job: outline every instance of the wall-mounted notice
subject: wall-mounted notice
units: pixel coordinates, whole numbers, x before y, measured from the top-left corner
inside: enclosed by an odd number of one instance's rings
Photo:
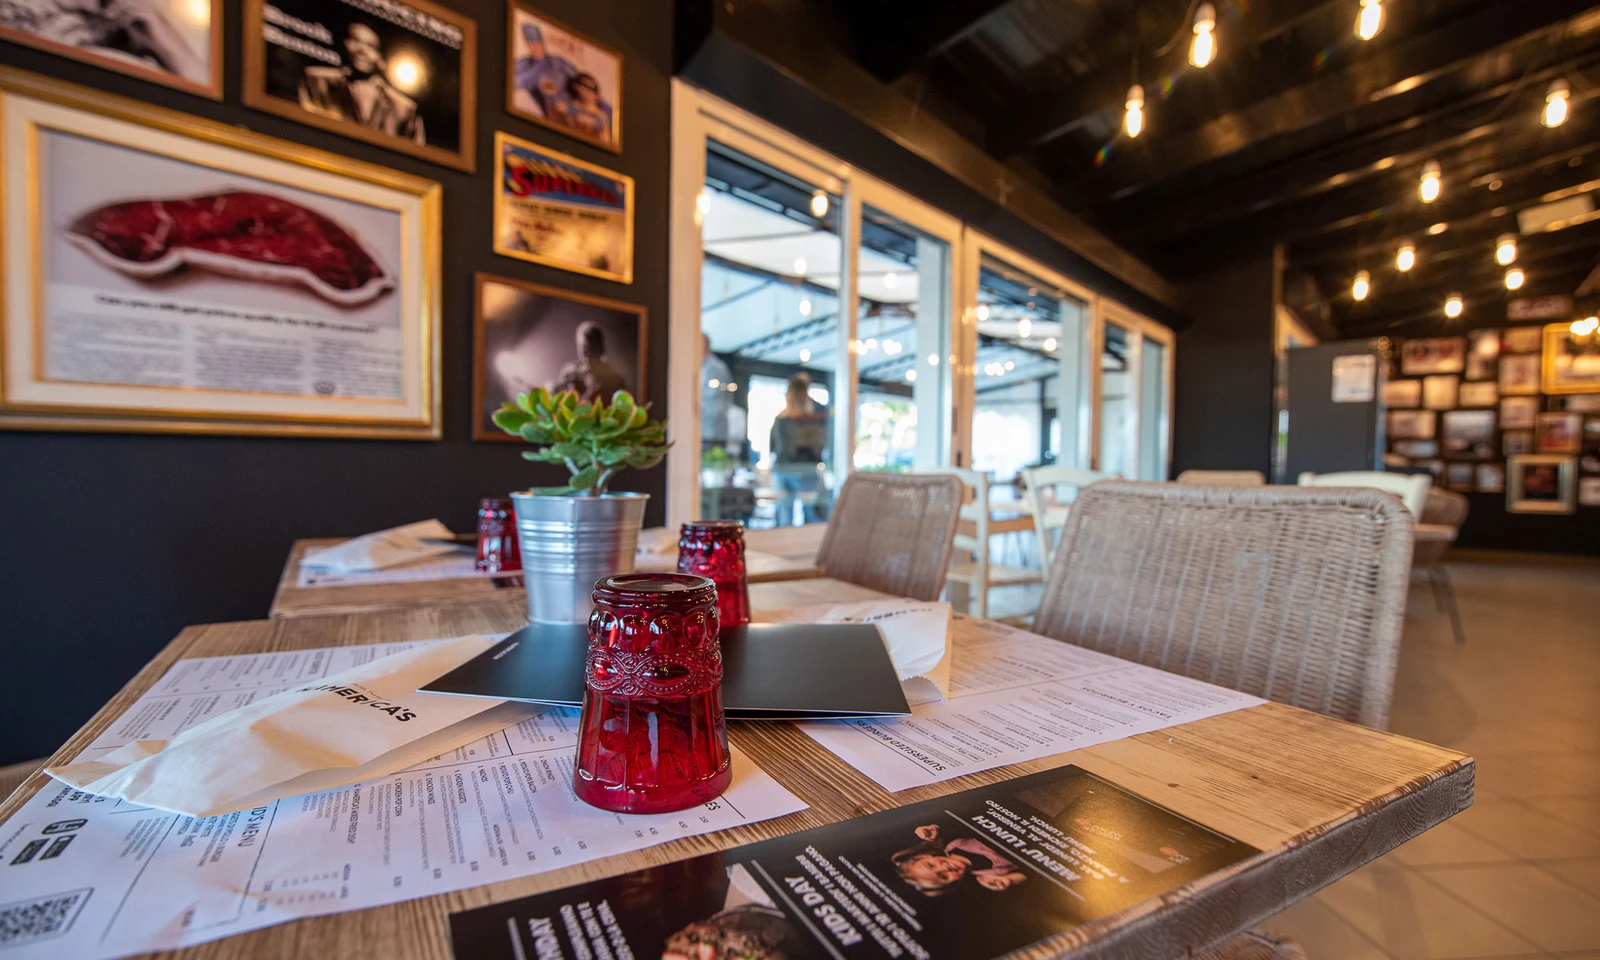
[[[1358,354],[1334,357],[1332,361],[1332,403],[1369,403],[1375,398],[1376,368],[1376,356],[1371,354]]]

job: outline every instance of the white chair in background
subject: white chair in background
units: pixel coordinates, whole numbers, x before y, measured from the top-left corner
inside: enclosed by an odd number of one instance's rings
[[[1321,474],[1307,472],[1301,473],[1298,478],[1299,486],[1364,487],[1382,490],[1396,495],[1402,500],[1415,519],[1420,518],[1425,507],[1428,491],[1432,485],[1432,477],[1428,474],[1408,474],[1374,471],[1345,471]]]
[[[1029,510],[1032,514],[1039,543],[1042,568],[1048,570],[1052,560],[1058,532],[1065,524],[1071,503],[1077,496],[1079,490],[1101,480],[1121,478],[1115,474],[1064,466],[1042,466],[1024,469],[1021,473],[1026,489],[1025,495]]]
[[[954,537],[954,551],[947,575],[952,605],[981,618],[988,618],[988,591],[995,586],[1009,586],[1041,582],[1043,570],[992,563],[990,555],[990,539],[994,534],[990,495],[993,484],[986,473],[961,468],[945,467],[926,472],[956,476],[966,488],[967,498],[960,510],[960,524]]]
[[[1264,485],[1266,481],[1263,472],[1252,470],[1207,470],[1192,469],[1181,472],[1176,478],[1176,483],[1206,486],[1257,486]]]

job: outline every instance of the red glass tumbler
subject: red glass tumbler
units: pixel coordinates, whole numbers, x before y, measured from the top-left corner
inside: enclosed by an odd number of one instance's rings
[[[703,520],[683,524],[680,533],[678,572],[706,576],[715,583],[718,595],[717,605],[722,628],[744,625],[750,622],[743,526],[738,520]]]
[[[586,663],[586,681],[574,777],[575,795],[593,806],[620,813],[660,813],[686,809],[714,799],[730,785],[732,772],[722,701],[722,656],[718,638],[717,587],[707,578],[693,575],[639,573],[607,577],[595,584]]]
[[[521,571],[520,554],[513,501],[507,498],[485,498],[480,500],[478,511],[478,533],[476,569],[487,573],[508,573]]]

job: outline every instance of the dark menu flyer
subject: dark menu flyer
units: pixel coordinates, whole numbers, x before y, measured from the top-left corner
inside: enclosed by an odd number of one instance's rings
[[[1151,803],[1077,767],[1069,766],[741,847],[452,915],[451,936],[456,960],[863,960],[960,960],[998,956],[1158,895],[1259,852],[1253,848]]]

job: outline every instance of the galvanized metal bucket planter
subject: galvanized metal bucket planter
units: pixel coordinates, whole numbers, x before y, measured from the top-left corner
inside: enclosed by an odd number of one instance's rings
[[[534,622],[586,622],[592,609],[591,595],[596,581],[609,575],[633,572],[637,545],[648,493],[610,493],[595,497],[543,495],[513,492],[529,619]]]

